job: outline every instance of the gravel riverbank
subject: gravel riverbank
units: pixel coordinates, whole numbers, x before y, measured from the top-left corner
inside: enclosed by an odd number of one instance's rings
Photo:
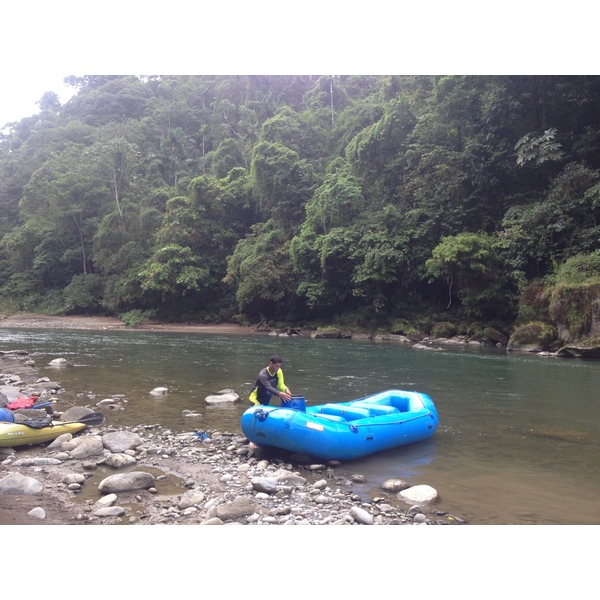
[[[434,507],[414,505],[400,499],[399,490],[409,488],[408,484],[395,480],[386,482],[380,496],[368,501],[361,497],[359,490],[364,478],[358,473],[348,478],[337,476],[335,461],[320,463],[300,457],[280,456],[273,452],[251,448],[244,436],[226,432],[206,432],[208,437],[202,441],[194,432],[175,434],[156,425],[125,429],[103,426],[87,430],[61,443],[27,447],[4,454],[0,469],[0,524],[70,524],[94,525],[111,524],[181,524],[306,525],[351,525],[458,524],[463,521],[459,517],[436,511]],[[16,473],[39,482],[44,490],[30,495],[2,494],[2,483]],[[43,517],[30,512],[36,507],[43,509]]]

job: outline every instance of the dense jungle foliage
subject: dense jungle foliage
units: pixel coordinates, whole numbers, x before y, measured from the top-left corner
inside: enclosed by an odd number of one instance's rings
[[[34,310],[58,313],[143,314],[179,321],[309,324],[334,323],[401,330],[408,320],[424,328],[436,321],[489,324],[507,328],[518,318],[520,297],[530,286],[572,271],[595,276],[600,272],[600,76],[72,76],[65,79],[78,92],[62,106],[56,94],[48,91],[39,101],[39,114],[5,126],[0,135],[0,302],[4,311]]]

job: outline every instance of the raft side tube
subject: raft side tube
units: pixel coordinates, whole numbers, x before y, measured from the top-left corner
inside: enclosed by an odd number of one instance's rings
[[[390,414],[394,414],[400,412],[396,407],[383,404],[372,404],[359,402],[354,405],[357,407],[363,408],[368,410],[371,416],[378,416]]]
[[[334,415],[343,417],[348,421],[367,418],[370,416],[369,410],[364,408],[360,408],[352,406],[331,404],[324,404],[320,410],[319,413],[326,415]]]

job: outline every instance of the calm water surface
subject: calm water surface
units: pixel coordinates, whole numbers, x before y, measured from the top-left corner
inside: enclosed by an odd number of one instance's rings
[[[60,401],[92,406],[98,401],[116,394],[124,396],[126,410],[106,415],[110,423],[129,425],[157,423],[177,431],[220,429],[240,433],[239,417],[249,405],[245,400],[259,369],[267,365],[269,355],[275,351],[283,356],[286,382],[293,393],[304,394],[308,405],[349,400],[392,388],[417,390],[431,395],[437,407],[441,422],[433,440],[343,464],[344,473],[364,473],[369,481],[358,491],[366,496],[382,496],[379,487],[386,478],[399,477],[413,484],[429,484],[440,494],[439,508],[467,519],[471,524],[600,524],[600,464],[598,452],[600,439],[600,362],[505,354],[501,349],[454,347],[438,352],[411,350],[392,342],[282,338],[260,336],[134,331],[95,332],[68,330],[0,330],[0,350],[26,349],[33,357],[41,375],[57,381],[65,388]],[[204,397],[227,387],[239,393],[243,401],[231,406],[205,406]],[[72,366],[59,370],[47,367],[51,359],[64,356]],[[150,390],[163,385],[171,391],[164,398],[150,395]],[[200,411],[202,417],[193,421],[181,415],[184,409]]]

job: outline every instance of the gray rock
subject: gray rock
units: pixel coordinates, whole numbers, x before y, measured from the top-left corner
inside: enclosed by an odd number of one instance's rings
[[[426,485],[417,485],[408,488],[398,493],[398,498],[410,504],[429,504],[435,502],[438,497],[437,491],[433,487]]]
[[[122,453],[128,450],[134,449],[143,444],[145,440],[135,433],[125,431],[109,432],[101,437],[104,447],[111,451],[113,453]]]
[[[421,343],[417,343],[412,346],[412,349],[416,350],[435,351],[440,351],[443,349],[439,348],[435,348]]]
[[[84,475],[77,473],[72,473],[62,478],[62,483],[67,484],[65,485],[70,485],[74,483],[79,484],[81,484],[85,482],[86,478]]]
[[[190,507],[198,505],[204,502],[206,495],[200,490],[194,489],[187,491],[182,495],[178,504],[178,508],[181,510],[184,510]]]
[[[9,385],[0,385],[0,391],[9,403],[18,399],[22,395],[20,391],[17,387]]]
[[[118,517],[123,515],[127,512],[125,508],[118,506],[112,506],[100,508],[94,512],[94,515],[98,517]]]
[[[222,520],[217,517],[213,517],[213,518],[208,519],[200,523],[200,525],[222,525],[224,524]]]
[[[61,415],[60,420],[64,422],[71,422],[78,421],[80,418],[93,413],[94,411],[86,407],[77,406],[73,406],[68,409]]]
[[[46,518],[46,513],[44,509],[40,507],[36,507],[32,509],[27,513],[27,515],[42,520]]]
[[[275,471],[273,475],[276,479],[278,484],[297,485],[303,485],[307,483],[307,480],[301,476],[286,469],[280,469]]]
[[[215,395],[210,395],[205,398],[205,403],[210,405],[219,404],[229,404],[234,403],[239,401],[239,394],[232,392],[230,393],[221,394]]]
[[[24,459],[20,459],[14,462],[14,466],[44,466],[61,464],[63,462],[55,458],[45,457],[34,457],[36,458]]]
[[[255,512],[257,512],[257,506],[253,501],[246,497],[239,497],[229,503],[217,505],[217,517],[224,521],[240,518],[251,515]]]
[[[104,508],[112,506],[116,503],[117,499],[117,495],[113,493],[114,494],[110,494],[103,496],[94,503],[94,507],[99,508]]]
[[[148,489],[154,486],[155,480],[153,476],[146,472],[134,471],[129,473],[117,474],[109,476],[101,481],[98,488],[101,493],[106,494],[133,491],[139,489]]]
[[[386,491],[394,493],[404,490],[410,487],[410,484],[400,479],[387,479],[382,483],[381,488]]]
[[[356,522],[367,525],[374,525],[374,517],[370,513],[363,509],[359,507],[354,506],[350,509],[350,513]]]
[[[251,479],[251,484],[254,490],[268,494],[272,494],[276,493],[277,489],[277,484],[278,480],[274,477],[255,477]]]
[[[184,416],[186,418],[199,418],[203,416],[201,415],[203,414],[186,410],[184,411],[182,411],[182,416]]]
[[[49,391],[54,392],[61,389],[61,385],[56,382],[45,381],[41,382],[38,382],[27,385],[27,391],[31,394],[35,393],[42,394]]]
[[[61,448],[62,444],[70,441],[73,439],[73,435],[70,433],[64,433],[59,436],[48,445],[46,449],[56,449]]]
[[[160,396],[167,394],[169,391],[167,387],[159,387],[155,388],[149,392],[151,395]]]
[[[58,358],[54,359],[49,362],[49,366],[56,367],[64,367],[68,365],[68,363],[67,359],[63,358]]]
[[[118,401],[112,398],[106,398],[96,403],[96,406],[100,408],[109,407],[110,407]]]
[[[83,459],[103,453],[104,449],[102,439],[96,436],[85,436],[85,437],[74,439],[72,443],[76,443],[76,447],[69,452],[72,459]]]
[[[315,496],[314,501],[317,504],[323,505],[324,504],[328,504],[334,501],[333,500],[332,498],[326,495],[322,494]]]
[[[127,454],[123,453],[119,453],[115,454],[111,454],[105,458],[105,464],[111,467],[116,468],[120,468],[134,464],[138,463],[135,458]]]
[[[0,494],[15,495],[27,495],[39,493],[43,490],[43,485],[37,480],[31,477],[26,476],[19,473],[11,473],[0,480]]]

